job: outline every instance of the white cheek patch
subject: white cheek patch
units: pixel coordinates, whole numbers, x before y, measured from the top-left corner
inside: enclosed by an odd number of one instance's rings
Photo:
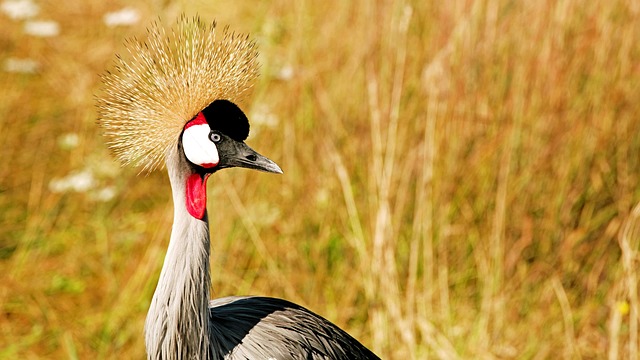
[[[216,146],[209,138],[210,129],[207,124],[191,125],[183,131],[182,142],[185,155],[189,161],[196,165],[206,168],[211,168],[216,166],[219,162],[219,157]]]

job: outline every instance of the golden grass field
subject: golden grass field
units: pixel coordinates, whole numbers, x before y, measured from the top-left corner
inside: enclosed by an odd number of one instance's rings
[[[35,17],[16,19],[0,12],[0,314],[0,359],[144,359],[143,325],[169,239],[173,213],[168,179],[164,171],[138,176],[138,169],[122,168],[110,154],[96,124],[95,96],[100,96],[100,75],[110,68],[126,37],[144,38],[145,28],[158,17],[169,26],[181,12],[252,34],[261,52],[261,78],[243,107],[253,124],[247,144],[279,163],[285,173],[279,176],[232,168],[213,175],[208,189],[212,238],[213,296],[252,294],[281,297],[300,303],[340,325],[385,359],[638,359],[639,340],[640,154],[640,4],[630,0],[573,1],[289,1],[141,2],[41,1]],[[107,27],[103,16],[127,6],[140,15],[131,25]],[[58,31],[45,38],[26,25],[34,19],[58,23]]]

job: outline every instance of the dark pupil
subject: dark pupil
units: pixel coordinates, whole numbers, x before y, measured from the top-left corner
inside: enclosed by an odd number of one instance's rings
[[[220,135],[216,133],[212,132],[210,135],[210,140],[214,142],[218,142],[220,139]]]

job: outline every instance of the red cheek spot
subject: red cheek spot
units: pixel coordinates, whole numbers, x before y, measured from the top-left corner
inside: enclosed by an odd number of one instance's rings
[[[206,118],[204,116],[202,112],[199,112],[196,117],[185,124],[184,129],[186,129],[192,126],[197,125],[207,124]]]
[[[218,163],[202,163],[204,164],[200,164],[198,165],[204,168],[212,168],[218,165]]]
[[[191,215],[196,218],[202,220],[206,211],[206,181],[209,175],[209,174],[204,175],[204,179],[200,174],[193,174],[188,177],[186,184],[186,208]]]

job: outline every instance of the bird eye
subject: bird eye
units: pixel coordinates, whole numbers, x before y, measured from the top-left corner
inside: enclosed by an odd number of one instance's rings
[[[212,142],[217,143],[222,139],[220,134],[219,134],[215,132],[211,132],[209,136],[209,138]]]

